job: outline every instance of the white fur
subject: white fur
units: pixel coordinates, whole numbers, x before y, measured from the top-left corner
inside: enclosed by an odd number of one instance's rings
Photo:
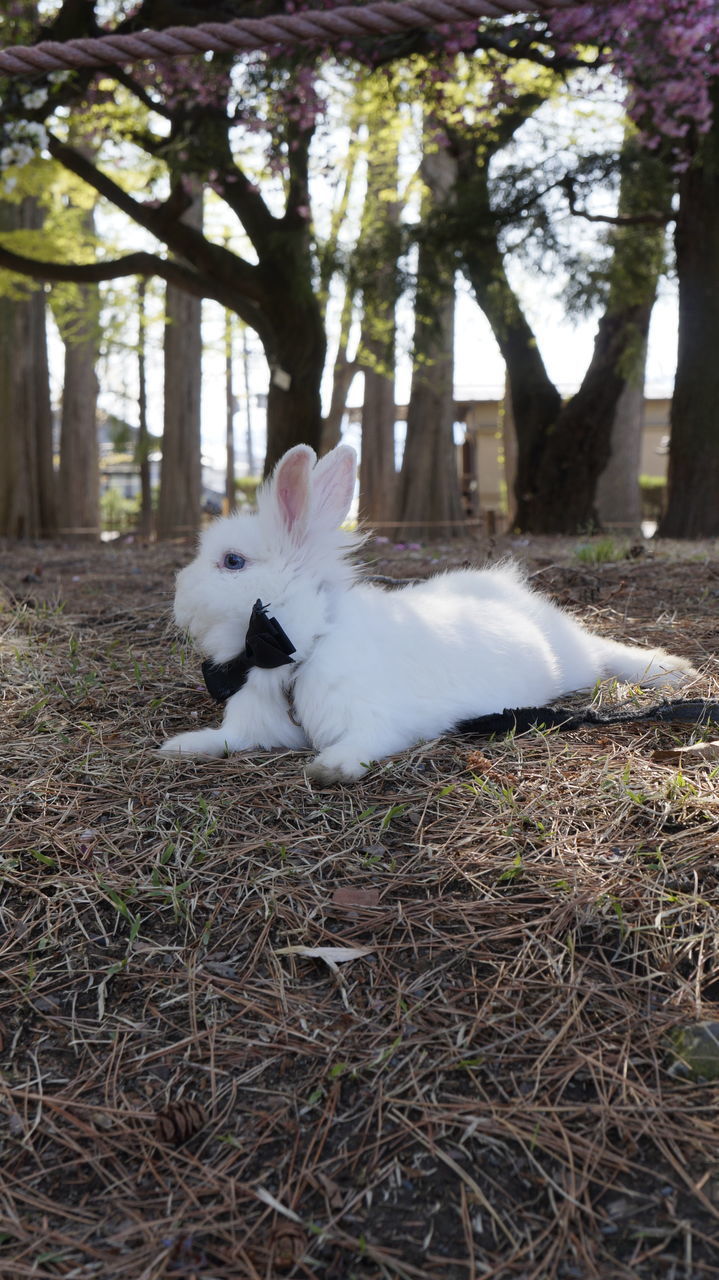
[[[207,657],[222,664],[242,650],[253,603],[259,596],[296,646],[295,664],[272,670],[252,669],[243,688],[227,700],[222,726],[178,735],[163,744],[162,751],[214,755],[251,748],[312,747],[318,752],[307,771],[316,782],[351,781],[363,775],[369,763],[450,729],[462,719],[519,707],[538,706],[609,676],[641,685],[680,684],[695,675],[689,663],[660,649],[647,650],[598,637],[528,586],[518,565],[506,563],[483,570],[452,571],[399,590],[386,590],[356,580],[346,556],[358,540],[338,529],[349,509],[355,483],[356,455],[343,444],[317,462],[308,446],[298,446],[285,454],[260,496],[258,513],[219,519],[203,533],[197,558],[177,575],[175,617]],[[221,567],[227,551],[244,556],[247,565],[239,571]],[[286,691],[292,686],[298,728],[290,717]]]

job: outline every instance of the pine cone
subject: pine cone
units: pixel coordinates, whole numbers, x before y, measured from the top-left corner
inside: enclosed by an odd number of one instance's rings
[[[302,1227],[291,1222],[283,1221],[277,1224],[274,1234],[272,1257],[275,1272],[291,1271],[307,1250],[307,1237]]]
[[[168,1144],[179,1145],[197,1134],[207,1122],[207,1114],[202,1104],[191,1100],[181,1100],[170,1104],[156,1115],[155,1126],[155,1135],[157,1140]]]

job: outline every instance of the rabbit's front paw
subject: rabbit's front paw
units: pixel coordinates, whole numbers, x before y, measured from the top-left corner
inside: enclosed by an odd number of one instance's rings
[[[169,755],[183,754],[188,756],[199,755],[217,757],[225,755],[227,751],[227,745],[226,736],[221,729],[208,728],[200,730],[182,733],[166,740],[159,749],[161,753]]]
[[[367,772],[368,766],[358,761],[356,757],[334,746],[323,751],[307,766],[307,775],[313,783],[321,787],[337,783],[350,783],[356,781]]]

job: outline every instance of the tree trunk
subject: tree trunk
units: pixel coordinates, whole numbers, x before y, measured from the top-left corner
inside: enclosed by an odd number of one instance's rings
[[[56,312],[65,349],[60,445],[58,508],[62,532],[73,539],[98,540],[100,531],[99,455],[97,421],[98,381],[96,371],[100,341],[99,318],[99,294],[97,286],[77,285],[69,296],[70,308],[62,307],[62,290]],[[94,148],[83,137],[82,131],[71,128],[74,140],[85,155],[92,157]],[[91,236],[95,231],[94,207],[90,207],[82,215],[83,230]]]
[[[350,360],[348,356],[349,338],[355,306],[355,284],[348,278],[345,282],[345,291],[340,315],[338,349],[334,360],[331,397],[328,411],[322,422],[321,453],[327,452],[340,443],[342,423],[346,409],[347,398],[354,378],[359,369],[358,359]],[[371,186],[371,161],[368,176],[368,186]],[[365,205],[366,211],[370,193],[368,189]]]
[[[97,377],[95,369],[99,352],[99,315],[99,297],[93,285],[79,285],[77,292],[77,317],[72,326],[72,332],[65,337],[65,357],[63,391],[63,415],[60,426],[60,480],[58,501],[61,532],[71,538],[82,538],[95,541],[100,537],[100,464],[97,437]]]
[[[96,326],[97,290],[82,288],[82,294],[85,301],[88,322],[86,336],[67,341],[65,351],[59,474],[59,509],[61,532],[74,538],[97,540],[99,536],[99,461],[97,431],[97,406],[98,382],[95,368],[98,354],[98,336]]]
[[[352,275],[362,291],[362,329],[355,363],[364,371],[364,392],[362,414],[362,443],[359,479],[359,515],[380,531],[383,521],[394,519],[398,476],[395,467],[395,421],[396,309],[399,290],[397,264],[399,249],[398,141],[394,132],[387,136],[383,133],[367,159],[367,187]],[[352,295],[348,290],[347,313],[343,318],[345,331],[348,335],[352,312]]]
[[[338,349],[334,360],[330,404],[322,422],[321,453],[328,452],[339,444],[348,395],[359,366],[356,359],[350,360],[348,356],[349,338],[355,310],[357,284],[354,263],[350,261],[350,268],[344,279],[344,294],[339,320]],[[362,112],[353,121],[352,132],[348,143],[346,164],[339,194],[332,213],[329,233],[320,262],[320,295],[325,306],[329,297],[331,281],[341,257],[340,238],[346,223],[357,162],[363,151],[359,138]],[[363,97],[364,83],[360,76],[356,104]]]
[[[233,318],[231,312],[225,311],[225,383],[226,415],[226,460],[225,497],[229,514],[233,511],[236,504],[235,481],[236,465],[235,456],[234,421],[237,406],[234,392],[233,375]]]
[[[169,284],[166,293],[166,321],[164,343],[164,420],[161,476],[157,523],[158,539],[188,535],[199,527],[201,510],[201,374],[202,357],[201,301]],[[185,217],[185,221],[198,228],[202,225],[202,198],[200,194]]]
[[[598,480],[609,459],[616,408],[647,335],[663,247],[663,226],[628,223],[615,229],[607,307],[599,326],[592,359],[578,392],[565,405],[546,372],[535,337],[510,286],[492,227],[486,172],[481,166],[470,179],[479,203],[479,232],[461,246],[465,267],[479,303],[488,318],[506,362],[517,438],[516,499],[515,527],[535,533],[578,533],[597,526],[595,499]],[[669,196],[659,163],[648,153],[634,150],[634,164],[626,166],[620,198],[620,214],[624,217],[659,213],[668,217]],[[623,155],[628,160],[631,148],[628,144]],[[462,156],[463,169],[466,174],[467,158]]]
[[[596,495],[597,512],[600,524],[606,528],[614,526],[619,530],[634,536],[641,530],[641,498],[639,482],[642,437],[644,421],[644,381],[647,347],[645,342],[638,353],[636,367],[619,398],[616,406],[610,441],[610,458],[599,478]]]
[[[245,431],[248,475],[256,476],[253,433],[250,369],[249,349],[247,331],[247,326],[243,324],[241,329],[242,337],[242,355],[243,381],[245,405]]]
[[[399,484],[398,509],[402,538],[423,539],[457,536],[463,532],[462,511],[454,430],[454,265],[427,243],[420,243],[418,256],[413,367],[405,446]],[[456,181],[456,162],[446,148],[430,140],[422,160],[422,173],[431,206],[444,205]]]
[[[271,372],[267,408],[267,452],[265,462],[265,475],[269,474],[280,457],[290,448],[299,443],[306,443],[319,452],[321,446],[322,422],[320,388],[326,349],[326,340],[320,309],[314,298],[303,302],[298,296],[290,303],[286,293],[277,299],[274,315],[272,347],[267,351]]]
[[[351,386],[358,371],[357,360],[349,360],[347,341],[341,339],[334,364],[331,397],[327,413],[322,422],[321,453],[327,452],[340,443],[342,423],[346,410],[347,400]]]
[[[525,505],[532,499],[539,464],[547,435],[552,430],[561,410],[562,403],[560,394],[547,373],[535,335],[525,317],[507,276],[497,241],[497,230],[490,206],[487,170],[473,158],[474,171],[469,175],[477,211],[477,231],[461,245],[463,266],[479,305],[489,322],[505,362],[507,390],[511,403],[516,445],[514,464],[514,496],[509,505],[514,510],[515,522],[519,527],[526,527]],[[462,157],[460,179],[467,179],[467,157]]]
[[[44,289],[40,286],[20,299],[0,298],[0,535],[12,538],[52,537],[57,527],[46,328],[46,299]],[[34,201],[28,198],[19,205],[0,205],[0,224],[3,230],[38,229],[42,224],[42,216]]]
[[[394,451],[394,430],[396,414],[394,377],[380,369],[366,367],[364,374],[364,392],[362,414],[362,445],[359,475],[359,516],[378,532],[382,532],[382,521],[387,519],[394,513],[397,481]]]
[[[414,540],[453,537],[463,532],[453,417],[453,370],[454,291],[436,303],[435,326],[425,333],[420,319],[420,333],[415,339],[414,362],[407,420],[407,432],[399,485],[399,518],[402,523],[401,538]]]
[[[516,429],[509,378],[505,376],[505,386],[501,414],[503,465],[504,480],[506,487],[507,515],[507,527],[514,527],[516,516],[516,504],[517,440]]]
[[[669,218],[671,193],[664,167],[648,152],[629,141],[623,150],[624,161],[631,161],[623,172],[618,213],[624,219],[658,215],[658,224],[626,222],[613,228],[613,246],[606,311],[600,321],[591,361],[577,393],[563,407],[552,430],[546,436],[530,500],[519,506],[517,523],[533,532],[571,534],[599,527],[596,500],[598,480],[610,460],[612,433],[619,402],[634,378],[645,349],[659,272],[663,263],[665,220]]]
[[[679,287],[679,338],[677,371],[671,410],[668,505],[658,531],[661,536],[683,538],[706,538],[719,536],[719,97],[719,87],[714,92],[714,119],[711,131],[702,140],[692,166],[682,175],[676,231],[676,252]]]
[[[633,334],[648,328],[649,312],[635,308],[601,318],[591,362],[579,390],[563,407],[546,441],[536,473],[533,491],[518,507],[517,525],[536,533],[581,533],[599,528],[594,498],[598,479],[609,458],[612,426],[617,405],[627,383],[621,371],[621,359],[627,348],[627,334],[630,329]]]
[[[55,536],[57,532],[57,491],[53,460],[52,414],[50,397],[47,331],[47,302],[44,290],[38,290],[30,301],[27,342],[30,353],[30,363],[24,382],[24,387],[28,409],[27,421],[33,422],[37,443],[37,479],[39,502],[40,527],[43,537]],[[42,219],[41,213],[33,222],[33,226],[38,226]]]
[[[138,425],[137,456],[140,474],[141,501],[140,516],[140,531],[143,537],[149,538],[152,533],[153,516],[150,465],[150,444],[147,417],[146,334],[146,313],[145,309],[146,289],[146,281],[142,278],[138,282],[137,298],[138,302],[138,343],[137,347],[138,367]]]

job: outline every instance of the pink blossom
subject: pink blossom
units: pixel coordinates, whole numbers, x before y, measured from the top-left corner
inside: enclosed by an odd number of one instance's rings
[[[628,87],[627,109],[652,150],[666,142],[678,168],[687,167],[698,135],[710,129],[712,120],[712,84],[719,75],[719,5],[716,0],[597,0],[551,13],[550,32],[558,40],[557,49],[567,51],[575,44],[597,45]]]

